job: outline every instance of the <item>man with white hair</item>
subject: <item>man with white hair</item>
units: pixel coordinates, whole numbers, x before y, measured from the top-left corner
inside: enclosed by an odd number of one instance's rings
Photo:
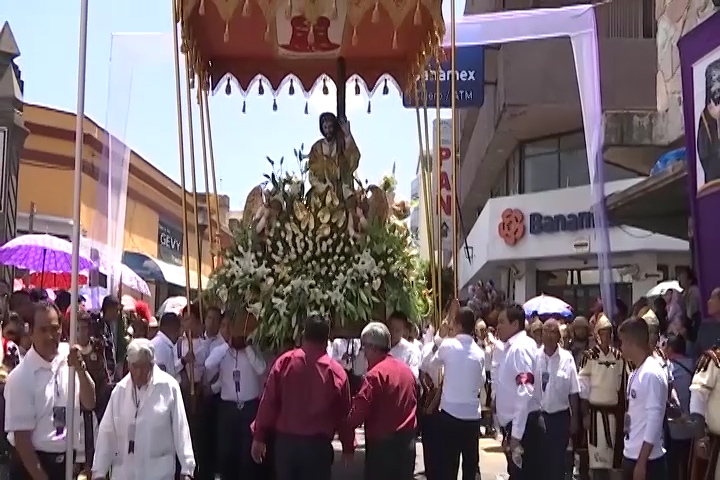
[[[111,395],[107,409],[100,424],[92,471],[92,479],[104,479],[110,471],[112,480],[126,480],[140,478],[163,480],[174,480],[176,472],[176,456],[180,465],[180,479],[185,480],[192,478],[196,466],[188,423],[178,381],[155,365],[155,352],[152,343],[148,339],[139,338],[131,341],[127,349],[127,361],[129,372],[116,386]]]
[[[391,335],[387,326],[379,322],[371,322],[362,331],[360,340],[368,365],[368,370],[363,380],[358,394],[353,398],[351,411],[347,420],[347,427],[353,429],[364,423],[366,440],[365,477],[375,480],[411,480],[414,474],[417,395],[415,376],[408,365],[389,354],[391,347]]]

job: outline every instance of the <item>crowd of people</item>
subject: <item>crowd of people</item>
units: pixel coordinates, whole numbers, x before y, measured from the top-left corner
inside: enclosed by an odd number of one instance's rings
[[[67,345],[69,302],[62,291],[53,301],[41,293],[20,291],[10,294],[3,322],[3,377],[7,463],[11,480],[64,480],[67,461],[79,474],[91,479],[226,479],[330,480],[335,457],[332,442],[337,436],[342,446],[341,461],[352,462],[357,449],[356,428],[364,426],[364,470],[366,480],[408,480],[414,477],[417,440],[423,443],[425,477],[429,480],[475,480],[480,476],[479,437],[501,434],[510,480],[609,479],[618,474],[629,480],[715,479],[720,433],[717,379],[720,368],[720,348],[703,346],[713,340],[715,320],[699,321],[692,287],[685,290],[678,322],[669,321],[672,302],[640,300],[629,310],[618,302],[610,319],[600,304],[589,319],[538,315],[528,319],[523,306],[503,301],[501,293],[486,285],[467,302],[450,301],[442,321],[422,329],[401,311],[391,313],[387,322],[370,322],[357,338],[332,338],[329,320],[315,314],[304,320],[303,335],[272,356],[256,349],[233,313],[191,303],[181,313],[165,312],[156,321],[146,305],[128,298],[106,297],[99,313],[78,312],[77,345]],[[720,289],[708,299],[709,314],[720,321]],[[74,398],[68,398],[71,367],[75,372]],[[68,419],[73,418],[74,438],[68,438]],[[75,456],[64,456],[70,442]]]

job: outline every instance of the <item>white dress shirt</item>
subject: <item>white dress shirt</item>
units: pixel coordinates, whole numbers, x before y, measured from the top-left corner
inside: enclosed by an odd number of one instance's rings
[[[203,383],[209,390],[213,394],[219,394],[221,388],[219,380],[219,366],[211,370],[207,369],[203,364]],[[213,337],[205,337],[205,347],[206,355],[203,361],[204,364],[206,360],[208,355],[216,348],[220,347],[226,343],[224,339],[219,333]]]
[[[668,395],[668,389],[667,374],[654,357],[649,357],[629,376],[626,393],[628,404],[627,413],[625,421],[626,440],[624,444],[623,456],[634,461],[638,459],[643,443],[654,445],[648,459],[653,460],[663,456],[665,452],[663,446],[663,425]]]
[[[419,367],[421,362],[420,353],[414,345],[403,337],[397,344],[392,347],[389,353],[394,357],[407,365],[412,371],[417,381],[419,377]]]
[[[176,346],[163,332],[159,331],[151,341],[152,346],[154,347],[155,355],[155,362],[158,367],[179,381],[180,379],[180,373],[183,367],[181,359],[177,354]]]
[[[365,374],[367,370],[367,362],[361,348],[361,343],[359,338],[349,339],[341,338],[337,338],[332,341],[329,356],[338,362],[346,371],[348,370],[357,376],[361,376]]]
[[[195,360],[193,366],[194,381],[199,382],[202,380],[205,369],[204,364],[207,357],[207,353],[208,342],[203,338],[194,338],[192,341]],[[186,336],[181,336],[178,341],[180,345],[180,352],[182,357],[187,356],[189,343]],[[181,370],[185,368],[183,365]],[[176,347],[176,353],[177,351],[177,345]]]
[[[59,435],[53,421],[53,407],[68,407],[68,390],[69,370],[67,359],[70,349],[68,343],[61,343],[58,348],[58,355],[50,362],[46,361],[31,347],[19,365],[12,370],[7,378],[4,391],[5,405],[5,427],[10,444],[15,445],[14,431],[31,431],[32,444],[37,451],[48,453],[65,453],[66,449],[68,431],[67,426]],[[81,443],[80,432],[82,427],[79,397],[79,382],[76,376],[75,381],[74,418],[74,433],[73,444],[75,449],[85,448]]]
[[[440,405],[440,409],[456,418],[464,420],[476,420],[480,418],[480,391],[484,387],[485,377],[484,352],[469,334],[459,334],[454,337],[435,341],[439,346],[430,350],[430,355],[422,359],[421,368],[444,366],[444,377]]]
[[[531,411],[538,410],[534,402],[534,390],[540,381],[534,378],[535,366],[537,360],[538,348],[536,342],[522,330],[511,337],[505,344],[501,362],[498,366],[496,376],[498,381],[493,383],[496,391],[496,409],[499,425],[506,426],[512,422],[512,437],[518,440],[522,439],[525,429],[528,415]]]
[[[535,398],[542,411],[550,414],[568,410],[570,406],[569,396],[580,393],[580,386],[575,362],[572,353],[558,346],[552,355],[548,356],[543,348],[539,352],[534,376],[540,387],[534,389]]]
[[[144,479],[171,480],[175,479],[175,459],[179,460],[182,475],[193,475],[196,464],[193,452],[189,426],[178,381],[155,365],[148,384],[136,390],[129,373],[113,388],[107,408],[100,424],[92,470],[92,478],[104,478],[112,469],[112,480],[139,480]],[[131,439],[135,442],[132,454],[129,447]]]
[[[494,343],[491,353],[490,365],[491,383],[491,393],[492,393],[491,397],[494,401],[496,398],[498,386],[498,371],[499,367],[502,363],[504,356],[504,345],[501,341],[497,340]]]
[[[252,346],[248,346],[241,350],[235,350],[225,343],[210,351],[204,366],[207,370],[219,369],[220,394],[222,400],[242,403],[257,399],[261,395],[262,385],[267,366],[263,357],[255,352]],[[235,375],[239,375],[239,388],[236,388]]]

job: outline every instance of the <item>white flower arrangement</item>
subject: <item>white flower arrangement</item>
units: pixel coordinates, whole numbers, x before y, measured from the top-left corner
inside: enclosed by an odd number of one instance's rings
[[[306,190],[303,180],[296,175],[273,172],[268,178],[267,198],[282,206],[273,220],[259,233],[249,221],[235,231],[233,244],[223,252],[223,262],[211,276],[206,292],[230,309],[245,308],[258,319],[258,325],[253,334],[257,342],[276,347],[297,336],[301,328],[300,321],[314,311],[330,317],[335,327],[359,331],[368,321],[384,319],[385,311],[401,308],[412,318],[420,318],[428,303],[422,297],[425,290],[424,280],[417,276],[418,262],[407,228],[401,223],[392,220],[382,223],[370,223],[363,238],[353,238],[337,219],[343,207],[336,198],[326,197],[320,201]],[[388,178],[383,183],[392,184]]]

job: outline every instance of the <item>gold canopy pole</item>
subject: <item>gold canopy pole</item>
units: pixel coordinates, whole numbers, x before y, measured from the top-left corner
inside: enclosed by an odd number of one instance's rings
[[[434,252],[433,247],[432,206],[432,194],[429,188],[428,175],[428,163],[430,158],[430,149],[423,149],[422,128],[419,107],[419,92],[418,94],[417,83],[414,88],[416,116],[421,163],[421,179],[422,189],[421,193],[423,202],[426,227],[426,233],[428,236],[428,251],[431,291],[436,294],[436,269]],[[437,318],[437,302],[433,302],[433,318]]]
[[[437,126],[435,134],[435,159],[436,163],[435,170],[436,206],[436,228],[438,268],[438,286],[437,295],[440,313],[437,318],[438,325],[442,321],[444,305],[442,303],[443,258],[442,231],[442,212],[441,208],[442,202],[442,197],[440,185],[440,179],[442,170],[441,147],[441,130],[440,126],[441,117],[440,94],[440,69],[441,47],[439,47],[436,56],[435,68],[436,90],[436,118]]]
[[[218,238],[212,240],[217,242],[218,248],[220,245],[221,226],[220,215],[220,207],[217,189],[216,172],[214,152],[210,113],[208,97],[208,92],[204,90],[202,99],[205,112],[206,124],[209,148],[210,167],[212,178],[212,190],[215,204],[215,208],[218,233],[217,231]],[[213,264],[215,267],[215,258],[213,254]]]
[[[181,202],[183,225],[183,235],[184,249],[183,253],[185,265],[186,297],[188,304],[191,302],[190,287],[190,275],[189,268],[190,264],[189,247],[187,203],[187,196],[185,173],[185,167],[184,160],[185,156],[184,145],[184,130],[182,118],[182,101],[180,71],[180,58],[179,56],[180,44],[178,36],[178,21],[182,16],[181,7],[178,6],[178,0],[173,0],[172,6],[174,53],[175,80],[176,82],[176,99],[179,152],[181,188],[182,189]],[[189,372],[191,395],[194,396],[194,369],[191,363]],[[193,353],[193,345],[190,337],[188,340],[188,351]],[[190,123],[190,137],[191,141],[190,146],[192,155],[192,127]],[[189,119],[191,122],[191,105],[188,101],[188,107]]]
[[[188,220],[187,209],[185,168],[184,159],[185,155],[184,140],[184,134],[181,87],[180,72],[180,60],[179,53],[180,45],[177,31],[179,27],[177,21],[181,17],[178,6],[178,0],[173,0],[172,5],[174,53],[175,80],[176,86],[176,97],[177,119],[178,141],[180,172],[180,180],[182,192],[181,197],[183,237],[183,254],[185,266],[186,297],[190,302],[190,284],[189,263],[189,253]]]
[[[422,90],[423,106],[424,136],[425,140],[424,151],[427,152],[427,156],[431,159],[430,136],[428,113],[428,94],[426,82],[421,82]],[[432,205],[432,183],[431,160],[425,159],[425,168],[430,172],[430,176],[425,175],[425,180],[427,190],[426,199],[430,199],[429,205]],[[430,208],[426,208],[427,221],[430,234],[431,257],[434,262],[432,246],[432,220]],[[437,318],[440,318],[442,314],[442,305],[435,308],[437,311]],[[439,283],[436,279],[433,283],[433,291],[436,292],[435,288]],[[437,275],[436,271],[433,271],[434,276]],[[440,265],[440,273],[442,267]]]
[[[451,115],[452,127],[451,142],[452,180],[451,185],[452,237],[452,255],[454,279],[454,294],[457,299],[459,296],[459,262],[458,256],[459,252],[458,237],[458,223],[457,186],[458,181],[457,170],[458,164],[457,155],[456,106],[457,81],[456,68],[456,0],[451,0],[451,109]]]
[[[201,243],[201,239],[199,231],[199,213],[197,191],[196,168],[193,120],[191,83],[193,76],[189,63],[189,60],[186,54],[185,62],[186,70],[186,95],[188,112],[189,146],[189,152],[191,172],[191,183],[194,213],[195,233],[196,244],[195,246],[197,253],[197,281],[198,303],[202,313],[202,275],[201,260],[202,256]],[[189,269],[189,263],[187,268]]]
[[[214,263],[212,243],[214,239],[213,223],[210,193],[208,163],[208,146],[206,138],[206,117],[205,106],[203,101],[206,89],[206,80],[201,78],[198,90],[197,100],[199,108],[200,116],[201,145],[202,149],[203,165],[206,206],[208,221],[208,234],[209,242],[208,249],[210,265],[214,270]],[[202,238],[198,235],[200,246],[200,256],[197,258],[202,258]]]

